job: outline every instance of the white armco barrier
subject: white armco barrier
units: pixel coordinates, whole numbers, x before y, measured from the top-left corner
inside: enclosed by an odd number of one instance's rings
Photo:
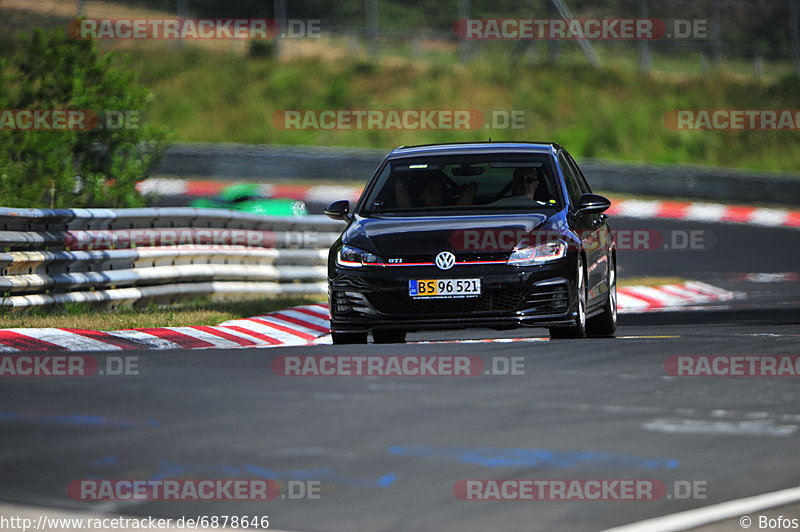
[[[0,289],[3,307],[24,307],[79,302],[105,303],[113,306],[134,304],[146,301],[171,301],[184,296],[210,294],[217,298],[240,298],[256,294],[313,294],[325,292],[326,269],[328,249],[338,237],[345,224],[323,216],[273,217],[216,209],[174,208],[43,210],[0,208]]]

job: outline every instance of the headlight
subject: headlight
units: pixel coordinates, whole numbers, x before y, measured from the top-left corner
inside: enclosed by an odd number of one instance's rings
[[[356,268],[366,266],[384,266],[383,260],[375,254],[349,245],[344,245],[338,252],[336,258],[336,265],[344,267]]]
[[[508,259],[507,264],[518,266],[526,266],[539,264],[556,260],[563,258],[566,254],[567,248],[567,244],[561,240],[527,247],[514,251]]]

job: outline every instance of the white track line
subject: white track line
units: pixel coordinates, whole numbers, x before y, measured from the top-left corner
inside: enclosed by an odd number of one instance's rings
[[[645,520],[630,524],[605,530],[604,532],[674,532],[686,530],[732,518],[738,518],[753,512],[785,505],[793,502],[800,501],[800,487],[795,487],[764,494],[730,501],[705,507]]]

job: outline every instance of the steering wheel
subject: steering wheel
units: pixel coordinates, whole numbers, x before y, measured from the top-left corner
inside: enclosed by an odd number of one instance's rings
[[[513,184],[514,183],[510,182],[508,184],[503,187],[500,191],[496,193],[494,198],[491,203],[492,203],[501,199],[505,197],[512,188]]]

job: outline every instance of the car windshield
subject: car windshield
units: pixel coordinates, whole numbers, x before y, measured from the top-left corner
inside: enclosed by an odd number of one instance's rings
[[[362,202],[359,213],[366,216],[383,214],[412,215],[428,214],[443,215],[460,215],[478,212],[516,213],[522,211],[538,211],[544,209],[560,209],[562,204],[550,158],[544,154],[487,154],[464,156],[438,156],[390,160],[385,166]]]

